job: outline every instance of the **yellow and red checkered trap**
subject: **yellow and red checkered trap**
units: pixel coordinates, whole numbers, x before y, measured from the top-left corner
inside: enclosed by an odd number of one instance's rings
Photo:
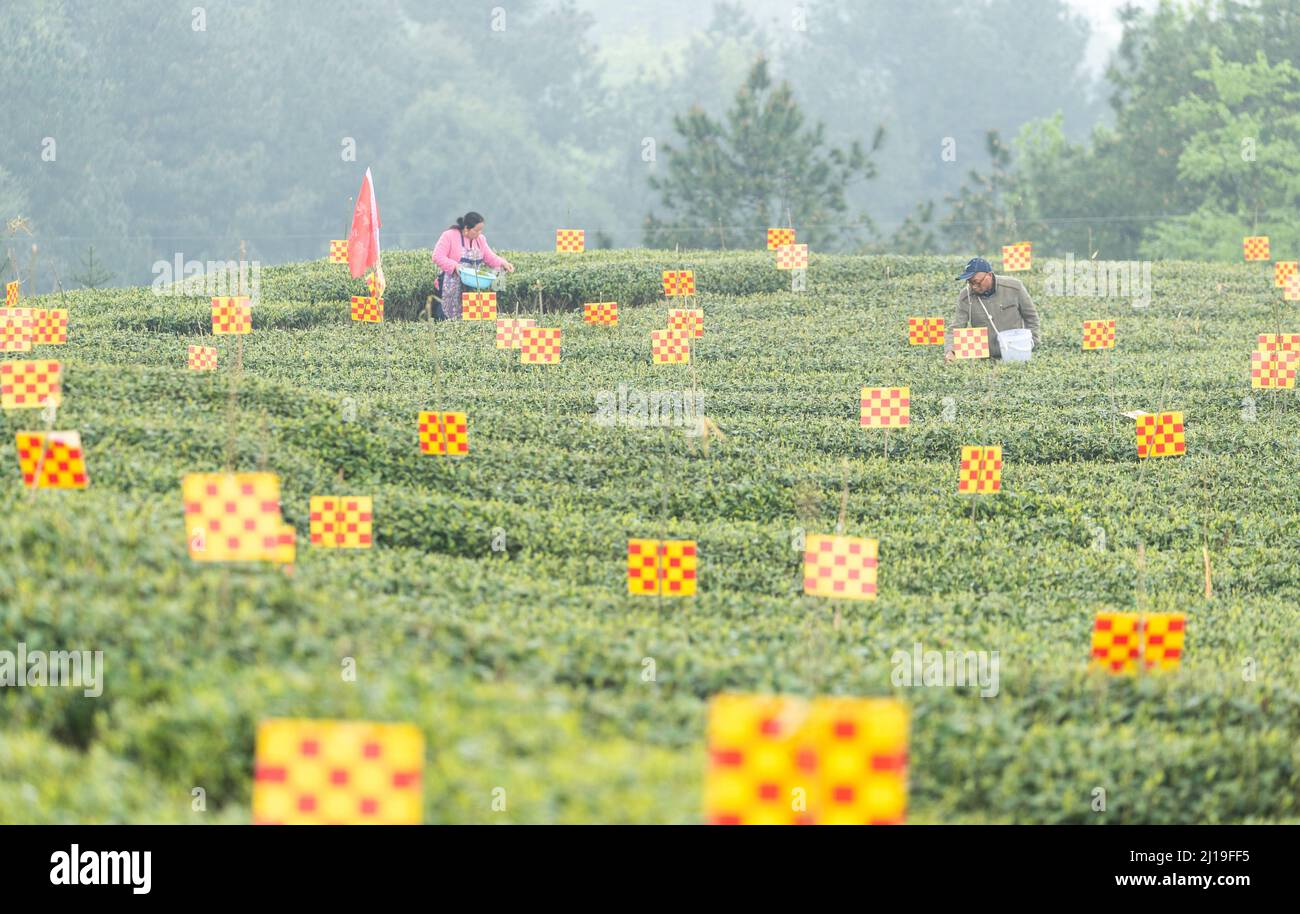
[[[348,263],[348,239],[330,240],[329,259],[330,263],[340,263],[344,264]]]
[[[504,318],[498,318],[495,323],[496,328],[495,345],[497,349],[521,349],[524,329],[536,327],[536,319]]]
[[[903,824],[906,815],[909,718],[905,704],[890,698],[821,697],[810,701],[795,697],[722,694],[710,700],[707,737],[709,761],[704,793],[706,822],[721,825],[868,825]]]
[[[1137,453],[1140,459],[1183,455],[1186,451],[1183,412],[1162,412],[1157,414],[1140,413],[1136,419],[1136,431]]]
[[[33,344],[34,316],[31,308],[17,308],[7,307],[0,310],[0,351],[21,352],[30,351]]]
[[[212,330],[213,335],[236,334],[250,334],[252,327],[251,316],[251,300],[247,297],[212,297],[211,302]]]
[[[6,284],[5,306],[9,308],[15,307],[19,299],[20,291],[20,282],[15,280]]]
[[[276,561],[284,524],[280,509],[280,479],[275,473],[254,472],[250,473],[192,473],[184,476],[181,484],[190,559],[203,562],[246,561]]]
[[[1297,368],[1300,365],[1300,352],[1288,349],[1281,350],[1254,350],[1251,355],[1251,387],[1257,389],[1295,389]]]
[[[579,253],[585,250],[585,230],[579,229],[557,229],[555,251],[562,253]]]
[[[767,231],[767,248],[774,251],[781,247],[795,244],[796,240],[796,232],[794,228],[769,228]]]
[[[0,407],[7,409],[27,409],[42,408],[48,404],[58,407],[61,403],[61,362],[49,360],[11,361],[0,362]]]
[[[68,317],[69,313],[67,309],[33,309],[32,345],[61,345],[67,343],[68,335]]]
[[[520,349],[520,364],[551,364],[558,363],[561,357],[562,335],[562,328],[542,328],[533,326],[523,328]]]
[[[704,315],[702,309],[689,309],[678,308],[668,310],[668,328],[685,332],[689,337],[702,338],[704,331]]]
[[[461,298],[462,312],[462,319],[469,321],[495,321],[497,317],[497,293],[492,291],[464,291]]]
[[[694,295],[696,291],[695,286],[695,280],[693,270],[679,270],[677,271],[662,271],[662,278],[663,288],[665,297],[676,297]]]
[[[384,306],[383,299],[372,296],[351,296],[351,308],[350,313],[352,321],[371,322],[383,322]]]
[[[422,779],[424,763],[424,739],[416,725],[334,720],[273,719],[260,722],[256,737],[252,810],[253,824],[360,824],[413,825],[422,822]]]
[[[67,488],[80,489],[88,486],[88,478],[79,431],[54,431],[46,432],[20,431],[15,434],[19,466],[24,485],[29,488]]]
[[[1270,244],[1268,236],[1252,236],[1243,238],[1244,257],[1247,262],[1258,261],[1266,261],[1270,259]]]
[[[602,302],[600,303],[584,303],[584,322],[592,324],[608,325],[610,326],[617,325],[619,315],[617,302]]]
[[[373,537],[373,496],[311,496],[309,503],[309,528],[311,545],[326,548],[343,548],[348,549],[371,548]]]
[[[860,600],[877,599],[878,540],[866,538],[817,534],[808,536],[805,542],[803,592],[808,595]]]
[[[188,345],[187,350],[187,369],[194,371],[207,371],[216,370],[218,363],[218,353],[216,348],[198,345]]]
[[[963,446],[960,459],[958,493],[991,494],[1000,492],[1002,469],[1002,446]]]
[[[665,329],[650,331],[652,364],[679,364],[690,363],[690,340],[686,332],[678,329]]]
[[[1096,615],[1092,633],[1090,667],[1115,674],[1130,674],[1142,670],[1168,670],[1180,665],[1184,645],[1186,618],[1183,613],[1154,613],[1142,614],[1104,611]]]
[[[877,428],[897,428],[910,426],[910,389],[906,387],[865,387],[861,389],[860,402],[860,427]]]
[[[467,414],[463,412],[441,412],[425,411],[418,414],[418,438],[420,450],[424,453],[449,456],[461,456],[467,454],[469,449],[467,425]]]
[[[953,347],[952,351],[955,359],[982,359],[989,358],[990,354],[988,336],[988,327],[953,328]]]
[[[276,539],[276,546],[269,561],[285,565],[292,565],[296,560],[296,529],[288,523],[282,525]]]
[[[945,320],[941,317],[908,317],[908,341],[910,345],[943,345],[945,333]]]
[[[1002,246],[1002,267],[1004,272],[1013,272],[1030,270],[1032,266],[1032,242],[1027,241],[1008,245]]]
[[[691,596],[696,593],[698,567],[697,545],[695,541],[677,540],[639,539],[628,539],[627,550],[627,567],[628,593],[634,595]]]
[[[1283,297],[1285,301],[1300,301],[1300,273],[1290,275],[1286,279],[1283,288]]]
[[[1274,270],[1275,286],[1278,288],[1284,288],[1288,277],[1295,275],[1300,271],[1300,262],[1294,261],[1279,261],[1274,264]]]
[[[1115,349],[1116,331],[1116,322],[1112,319],[1083,320],[1082,350]]]
[[[1257,349],[1268,351],[1279,350],[1300,352],[1300,333],[1280,334],[1273,334],[1258,334],[1257,339]]]
[[[775,258],[776,268],[780,270],[807,269],[809,260],[809,246],[805,244],[788,244],[780,246],[775,249]]]

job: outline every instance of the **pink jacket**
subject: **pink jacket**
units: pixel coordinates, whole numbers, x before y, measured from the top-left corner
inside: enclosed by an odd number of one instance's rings
[[[463,249],[461,232],[458,228],[452,227],[442,233],[432,252],[432,260],[444,272],[453,273],[459,269]],[[486,265],[492,268],[500,268],[504,262],[490,248],[484,236],[481,235],[471,243],[471,247],[479,250]]]

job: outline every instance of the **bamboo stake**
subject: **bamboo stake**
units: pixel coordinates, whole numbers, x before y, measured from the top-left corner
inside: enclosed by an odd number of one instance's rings
[[[1140,614],[1143,610],[1146,599],[1146,555],[1144,542],[1140,540],[1137,549],[1136,566],[1137,572],[1135,580],[1135,607]]]
[[[665,456],[661,466],[660,486],[661,504],[658,544],[656,548],[657,553],[655,566],[657,575],[656,588],[659,609],[663,609],[663,573],[662,564],[666,551],[668,515],[668,478],[670,474],[670,469],[667,465],[668,436],[665,429],[662,436],[665,449]]]
[[[844,472],[844,477],[842,486],[841,499],[839,514],[836,526],[836,534],[843,534],[845,529],[847,505],[849,490],[849,464],[846,457],[842,462],[842,468]]]
[[[244,334],[236,333],[235,358],[230,375],[226,422],[225,472],[233,472],[237,442],[238,392],[239,383],[242,377],[243,347]],[[237,274],[236,283],[236,298],[241,297],[243,293],[242,276]],[[240,257],[243,262],[245,245],[241,240]]]
[[[40,479],[45,461],[52,448],[52,431],[58,410],[52,404],[48,404],[46,409],[42,410],[42,416],[45,426],[45,434],[43,438],[41,452],[34,473],[28,499],[29,504],[34,503],[37,490],[40,486]]]
[[[259,447],[258,464],[258,471],[261,472],[265,471],[269,457],[268,439],[266,423],[266,414],[264,413],[259,417],[258,430]]]
[[[1205,599],[1209,599],[1213,597],[1211,563],[1207,542],[1203,547]]]

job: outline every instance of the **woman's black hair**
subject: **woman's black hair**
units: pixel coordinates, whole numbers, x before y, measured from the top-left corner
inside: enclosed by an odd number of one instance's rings
[[[456,228],[462,230],[471,229],[484,221],[483,215],[472,211],[458,218],[451,228]]]

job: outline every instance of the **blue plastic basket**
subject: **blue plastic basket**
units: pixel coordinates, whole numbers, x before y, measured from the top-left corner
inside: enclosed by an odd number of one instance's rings
[[[462,288],[474,290],[486,290],[491,288],[496,278],[496,272],[489,270],[477,270],[463,266],[458,269]]]

